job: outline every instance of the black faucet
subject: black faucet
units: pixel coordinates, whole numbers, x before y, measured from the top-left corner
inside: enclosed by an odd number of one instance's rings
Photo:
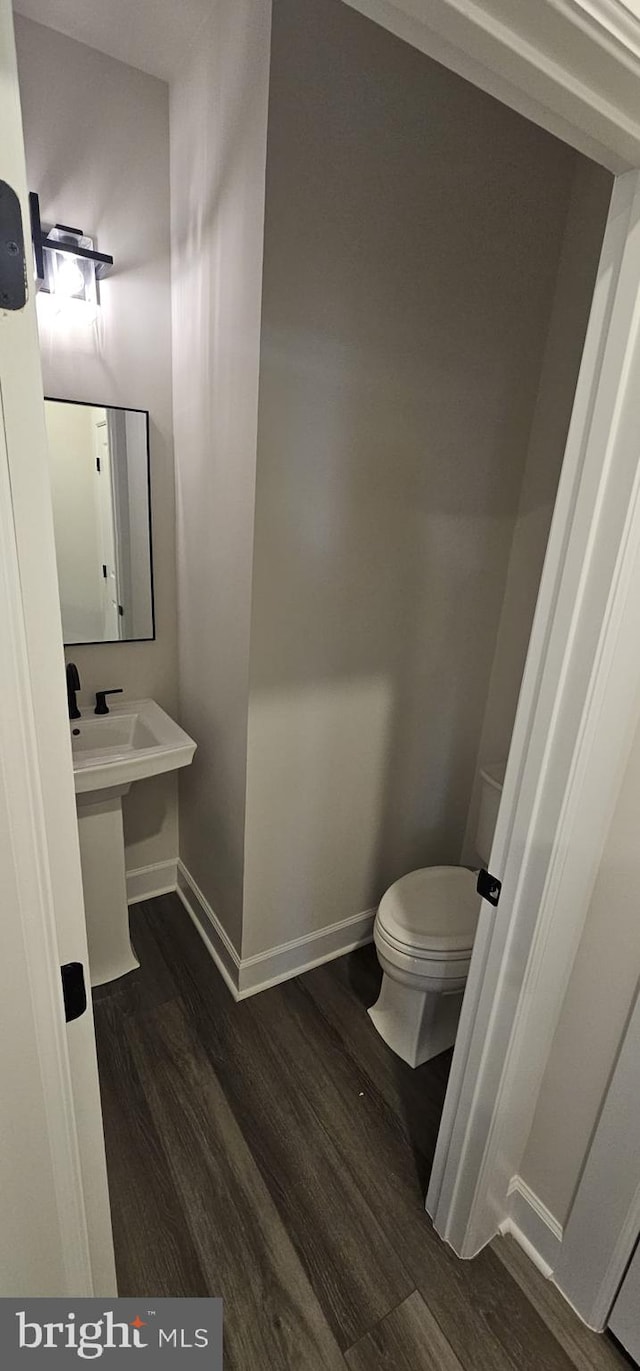
[[[76,719],[81,717],[81,712],[77,704],[76,694],[81,688],[80,680],[77,667],[72,661],[66,665],[66,677],[69,719]]]
[[[95,715],[102,715],[110,713],[106,700],[106,696],[118,693],[122,693],[122,688],[114,688],[116,689],[105,690],[96,692],[96,698]]]

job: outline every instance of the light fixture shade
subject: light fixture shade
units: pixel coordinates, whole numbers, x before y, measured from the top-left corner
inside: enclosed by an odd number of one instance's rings
[[[88,257],[74,255],[72,251],[55,251],[48,248],[56,242],[64,243],[67,249],[75,247],[87,250],[93,250],[93,240],[87,236],[63,226],[55,226],[49,233],[43,244],[47,249],[44,254],[45,288],[60,301],[74,300],[81,301],[93,312],[97,306],[97,296],[95,263]]]
[[[95,250],[93,240],[79,229],[58,222],[46,234],[42,227],[38,194],[30,191],[29,197],[36,289],[44,300],[49,296],[54,313],[71,310],[84,319],[95,318],[99,301],[98,281],[108,274],[113,266],[113,256]]]

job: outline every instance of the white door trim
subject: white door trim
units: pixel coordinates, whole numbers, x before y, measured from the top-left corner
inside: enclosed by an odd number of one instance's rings
[[[538,0],[514,5],[512,0],[344,0],[354,8],[615,173],[640,167],[640,116],[636,83],[640,69],[640,44],[637,25],[620,0]]]
[[[599,1331],[605,1326],[633,1248],[640,1232],[640,1169],[638,1165],[638,1140],[640,1136],[640,992],[632,1011],[625,1036],[584,1168],[564,1231],[561,1255],[554,1272],[554,1282],[586,1323]]]
[[[91,1005],[73,1024],[65,1025],[59,964],[72,961],[88,963],[69,730],[64,679],[64,660],[47,460],[42,380],[30,263],[27,306],[14,312],[0,311],[0,580],[4,631],[0,656],[0,783],[10,802],[9,850],[17,895],[15,905],[5,913],[19,929],[30,982],[30,1020],[40,1060],[40,1082],[25,1080],[24,1088],[43,1100],[63,1257],[64,1288],[25,1290],[24,1294],[113,1295],[116,1285]],[[19,195],[26,252],[30,241],[23,140],[10,0],[0,0],[0,49],[3,77],[0,87],[0,175]],[[31,1240],[53,1249],[55,1236],[51,1230],[39,1234],[35,1224]]]

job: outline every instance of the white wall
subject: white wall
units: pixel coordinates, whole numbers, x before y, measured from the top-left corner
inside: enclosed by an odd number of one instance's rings
[[[479,859],[488,860],[488,854],[477,854],[475,842],[480,769],[488,763],[505,763],[508,753],[566,440],[612,185],[610,174],[596,164],[578,156],[573,177],[549,325],[509,560],[495,651],[479,747],[475,781],[462,856],[464,863],[475,864]]]
[[[97,563],[98,530],[95,482],[93,411],[91,407],[80,405],[62,405],[46,402],[45,407],[50,475],[56,545],[56,555],[64,640],[94,641],[103,635],[102,590]]]
[[[29,184],[40,196],[43,222],[70,222],[96,237],[98,247],[114,254],[115,274],[101,286],[101,307],[97,326],[67,325],[61,317],[40,324],[45,393],[50,396],[149,409],[157,638],[155,642],[75,647],[66,655],[77,662],[87,703],[98,688],[122,686],[130,698],[151,696],[173,713],[177,703],[174,474],[172,449],[168,86],[164,83],[40,25],[16,16],[16,35]],[[124,803],[128,869],[177,856],[176,779],[172,774],[134,787]]]
[[[269,117],[251,660],[243,957],[374,906],[388,883],[410,868],[460,856],[575,159],[567,148],[336,0],[275,0]]]
[[[640,981],[640,927],[638,892],[640,888],[640,848],[638,840],[638,817],[640,813],[640,726],[632,747],[555,1036],[545,1072],[520,1176],[561,1224],[565,1223]]]
[[[242,911],[251,572],[254,504],[270,10],[269,0],[221,0],[198,36],[197,45],[171,89],[174,400],[177,485],[180,693],[182,722],[199,744],[193,765],[180,777],[180,843],[182,859],[239,949]]]

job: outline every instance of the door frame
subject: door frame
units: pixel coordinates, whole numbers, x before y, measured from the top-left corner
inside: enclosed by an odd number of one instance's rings
[[[39,1074],[26,1075],[22,1090],[42,1099],[47,1134],[46,1145],[56,1202],[57,1226],[33,1226],[33,1244],[61,1254],[62,1289],[24,1289],[24,1295],[113,1296],[117,1291],[92,1009],[66,1025],[59,966],[73,961],[83,963],[88,983],[88,959],[51,500],[48,469],[43,387],[36,317],[25,164],[11,0],[0,0],[0,54],[3,62],[0,89],[0,175],[19,196],[27,266],[27,301],[23,309],[0,312],[0,382],[2,437],[0,448],[0,576],[4,632],[1,651],[2,721],[0,728],[0,779],[10,804],[9,832],[2,832],[3,852],[10,851],[17,895],[6,915],[19,932],[30,984],[29,1015],[39,1061]],[[42,1180],[31,1177],[34,1195]]]
[[[640,390],[640,27],[621,0],[542,0],[516,11],[503,0],[345,0],[350,5],[608,168],[615,180],[558,493],[525,668],[490,865],[504,884],[499,911],[483,903],[427,1199],[436,1228],[460,1256],[471,1257],[496,1234],[509,1211],[508,1190],[522,1159],[540,1087],[638,715],[640,700],[640,645],[637,641],[635,607],[640,601],[640,487],[633,398]]]

